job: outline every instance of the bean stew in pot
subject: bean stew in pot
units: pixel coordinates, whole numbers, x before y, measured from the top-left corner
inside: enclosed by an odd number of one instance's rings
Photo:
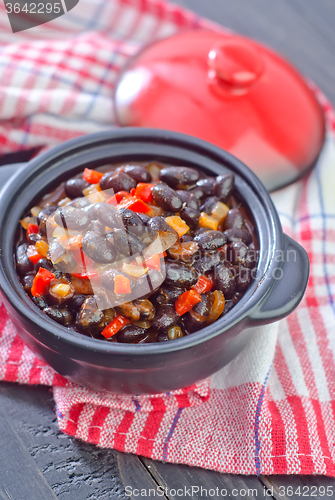
[[[21,220],[15,249],[16,269],[25,291],[36,305],[49,317],[64,326],[91,337],[119,343],[145,343],[169,341],[188,335],[214,322],[237,304],[252,282],[258,261],[257,233],[248,208],[240,202],[234,186],[234,174],[228,173],[215,177],[206,177],[199,171],[191,167],[162,165],[155,162],[109,166],[99,171],[85,168],[84,172],[62,184],[39,201]]]

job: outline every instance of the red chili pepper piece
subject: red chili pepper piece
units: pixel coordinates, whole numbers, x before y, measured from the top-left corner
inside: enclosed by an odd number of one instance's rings
[[[115,206],[115,205],[119,204],[124,200],[126,200],[132,198],[131,194],[125,191],[119,191],[119,192],[112,196],[107,202],[107,203]]]
[[[126,294],[131,293],[131,291],[130,280],[126,277],[122,275],[116,275],[114,279],[114,293],[118,295]]]
[[[201,297],[200,293],[193,289],[192,289],[180,294],[175,303],[175,309],[178,315],[180,316],[184,314],[190,310],[193,306],[200,302],[201,302]]]
[[[139,183],[136,188],[135,192],[135,196],[140,199],[147,203],[153,202],[153,198],[151,190],[155,186],[154,184],[144,183]]]
[[[27,236],[28,238],[30,234],[35,234],[39,232],[39,226],[35,224],[29,223],[27,229]]]
[[[55,278],[55,274],[54,274],[46,269],[40,267],[37,274],[35,275],[31,289],[31,293],[34,297],[38,297],[43,296],[45,295],[48,289],[51,280]]]
[[[77,265],[85,269],[89,269],[94,268],[94,261],[92,261],[82,250],[76,249],[78,250],[72,249],[72,252]]]
[[[197,282],[193,287],[193,289],[202,294],[208,292],[212,289],[213,285],[213,282],[211,277],[202,275],[200,276],[199,277]]]
[[[30,261],[34,263],[35,265],[41,259],[45,257],[39,253],[34,245],[29,245],[27,249],[27,255]]]
[[[136,192],[136,188],[131,188],[130,193],[131,196],[135,196]]]
[[[161,256],[158,254],[156,254],[145,260],[145,266],[151,269],[158,270],[160,269],[160,262]]]
[[[142,200],[132,197],[134,199],[125,200],[122,204],[123,207],[139,213],[143,213],[145,214],[151,212],[151,208]]]
[[[120,330],[125,326],[130,323],[129,319],[121,315],[118,315],[105,327],[101,333],[106,339],[108,339],[113,336]]]
[[[100,172],[86,168],[84,169],[83,176],[84,180],[91,184],[98,184],[103,176],[104,174],[101,172]]]

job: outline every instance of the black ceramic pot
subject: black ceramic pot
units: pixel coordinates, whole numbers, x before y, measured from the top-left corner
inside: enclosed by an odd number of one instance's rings
[[[189,385],[209,376],[230,362],[252,339],[252,333],[248,328],[273,322],[290,314],[299,303],[306,288],[309,272],[309,263],[307,255],[303,248],[283,233],[277,213],[269,196],[262,184],[246,166],[225,151],[198,139],[176,133],[150,129],[134,128],[124,128],[86,136],[67,142],[34,159],[10,179],[0,195],[0,278],[1,288],[8,313],[20,336],[29,347],[61,374],[82,385],[122,394],[138,394],[166,392]],[[57,324],[36,307],[25,293],[16,274],[13,259],[14,236],[17,225],[24,212],[60,182],[80,172],[84,167],[93,168],[109,163],[151,159],[172,164],[193,166],[211,175],[218,175],[230,170],[235,174],[237,192],[250,208],[258,230],[260,254],[256,278],[239,303],[223,317],[207,327],[188,336],[170,342],[136,345],[120,344],[89,338]]]

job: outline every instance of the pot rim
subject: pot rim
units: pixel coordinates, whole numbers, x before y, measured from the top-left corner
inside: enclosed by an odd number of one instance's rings
[[[107,355],[111,353],[128,356],[153,355],[183,350],[198,345],[229,330],[233,325],[244,322],[246,327],[252,327],[251,314],[267,297],[274,285],[274,279],[266,279],[274,267],[278,267],[278,263],[274,261],[275,252],[283,248],[283,233],[277,212],[270,197],[262,183],[248,167],[229,153],[203,140],[180,133],[155,129],[131,127],[99,132],[73,139],[55,147],[33,159],[21,170],[10,179],[0,193],[0,235],[5,234],[6,212],[11,206],[20,188],[27,189],[36,175],[45,181],[51,165],[54,169],[71,160],[78,161],[84,153],[87,157],[89,152],[93,153],[114,141],[119,144],[130,142],[139,144],[148,141],[155,145],[174,145],[185,150],[195,151],[237,173],[241,185],[247,186],[255,195],[255,203],[261,208],[268,223],[267,228],[257,226],[259,237],[267,231],[271,233],[268,238],[272,246],[270,253],[262,249],[258,266],[261,271],[261,278],[256,279],[239,302],[239,307],[234,307],[227,314],[210,325],[189,335],[171,342],[154,343],[134,345],[112,343],[89,337],[62,326],[43,314],[25,293],[17,277],[13,259],[9,260],[3,252],[0,253],[0,279],[2,292],[15,310],[38,329],[44,328],[48,333],[50,338],[44,343],[58,350],[62,343],[86,352],[97,353]],[[13,277],[14,272],[16,279],[16,292],[9,278]],[[262,251],[266,259],[264,264],[261,260]],[[210,170],[209,166],[204,166],[204,170]],[[36,193],[29,198],[37,197]],[[253,207],[248,207],[253,213]],[[54,344],[58,339],[59,345]],[[69,178],[69,174],[62,177]],[[89,162],[88,157],[84,162]],[[11,243],[13,248],[13,237]]]

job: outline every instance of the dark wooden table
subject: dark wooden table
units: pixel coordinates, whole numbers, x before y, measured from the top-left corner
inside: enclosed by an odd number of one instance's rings
[[[164,464],[143,458],[98,448],[75,440],[59,432],[55,415],[51,390],[45,387],[29,387],[6,383],[0,383],[0,500],[49,500],[53,499],[90,500],[128,499],[126,492],[133,491],[133,498],[147,498],[140,489],[157,489],[159,485],[167,491],[160,498],[170,499],[205,498],[217,499],[227,497],[250,499],[258,498],[293,499],[298,500],[302,497],[322,499],[335,497],[335,479],[325,477],[307,476],[239,476],[223,474],[184,466]],[[313,79],[335,104],[335,0],[176,0],[180,4],[240,33],[255,38],[278,50],[294,63],[303,73]],[[212,495],[211,489],[218,488],[219,494]],[[322,489],[311,488],[325,486],[325,494]],[[208,490],[208,495],[203,489],[202,496],[200,487]],[[154,498],[152,490],[150,498]]]

